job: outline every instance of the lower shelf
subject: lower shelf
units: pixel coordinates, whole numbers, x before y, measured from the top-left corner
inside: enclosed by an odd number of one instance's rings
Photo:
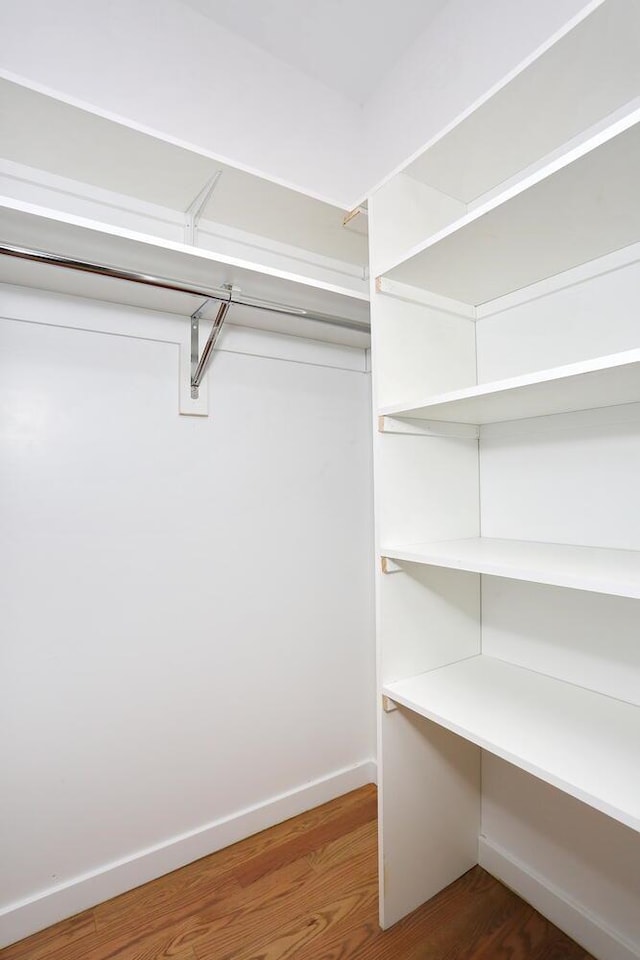
[[[479,655],[420,675],[386,685],[382,692],[393,701],[444,727],[636,830],[640,830],[640,708],[487,656]]]

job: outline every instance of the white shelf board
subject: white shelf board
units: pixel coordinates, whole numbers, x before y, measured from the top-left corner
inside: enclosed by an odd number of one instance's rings
[[[12,244],[116,267],[123,270],[156,275],[207,288],[218,288],[231,283],[246,296],[332,315],[368,324],[368,295],[333,284],[183,244],[23,202],[0,197],[0,241]],[[101,297],[108,284],[116,301],[160,309],[183,311],[186,297],[162,293],[160,302],[157,291],[142,292],[133,284],[96,277],[89,283],[85,277],[82,295]],[[9,257],[0,257],[0,281],[51,288],[46,278],[55,274],[55,288],[77,292],[70,271],[36,264],[24,264]],[[301,321],[318,328],[326,325],[310,321]],[[366,333],[355,332],[355,338],[366,337]],[[300,335],[314,336],[309,331]]]
[[[552,43],[506,83],[422,152],[404,171],[408,176],[468,204],[515,176],[542,157],[548,156],[632,100],[640,90],[640,59],[638,55],[638,39],[640,28],[640,6],[636,0],[607,0]]]
[[[419,675],[383,686],[384,695],[584,802],[636,830],[640,830],[640,707],[482,655],[478,655]]]
[[[365,236],[344,229],[343,222],[347,210],[222,161],[204,152],[176,144],[82,109],[5,79],[0,79],[0,109],[3,132],[0,154],[6,160],[184,213],[211,176],[220,170],[221,176],[202,213],[204,219],[363,267],[367,264],[367,241]],[[113,157],[126,157],[127,163],[113,163]]]
[[[470,538],[457,540],[420,543],[400,546],[387,544],[381,548],[381,555],[393,560],[412,562],[500,577],[631,598],[640,599],[640,551],[486,538]]]
[[[379,410],[379,416],[402,417],[478,425],[611,406],[640,401],[640,348],[583,361],[429,397],[422,403],[408,407],[402,404],[394,404]]]
[[[640,109],[636,100],[629,111],[566,152],[559,154],[475,206],[468,213],[411,248],[406,254],[380,271],[386,278],[425,289],[433,293],[476,306],[632,244],[640,238],[640,178],[636,175],[640,162]]]

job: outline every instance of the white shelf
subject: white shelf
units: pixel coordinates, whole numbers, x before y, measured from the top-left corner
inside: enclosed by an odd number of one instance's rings
[[[509,180],[541,157],[548,156],[636,97],[640,88],[640,66],[637,53],[637,40],[640,27],[640,7],[635,0],[608,0],[589,12],[585,6],[578,16],[581,22],[564,25],[561,36],[550,38],[547,47],[517,69],[506,83],[431,143],[404,171],[408,176],[445,194],[469,203]]]
[[[387,684],[382,692],[394,701],[450,730],[636,830],[640,830],[640,768],[638,761],[640,738],[640,708],[504,662],[480,655],[407,679]]]
[[[563,413],[635,402],[640,401],[640,348],[629,351],[597,358],[433,396],[416,405],[394,404],[379,410],[381,416],[403,417],[470,424],[483,424]]]
[[[399,561],[406,561],[530,582],[552,585],[617,596],[640,599],[640,551],[613,549],[487,538],[472,538],[459,540],[419,543],[402,546],[384,546],[381,550],[382,556]]]
[[[369,312],[368,296],[344,287],[234,257],[226,256],[192,246],[8,198],[0,198],[0,240],[14,245],[44,250],[58,255],[91,261],[138,273],[158,275],[211,290],[231,283],[247,297],[269,301],[345,318],[367,325]],[[0,281],[33,286],[188,315],[202,302],[201,298],[137,287],[133,284],[80,274],[54,267],[23,262],[9,257],[0,257]],[[368,342],[367,331],[345,331],[316,322],[286,317],[286,310],[280,319],[288,332],[320,339],[330,338],[360,346]],[[250,319],[259,327],[259,313],[253,310]],[[234,308],[234,319],[242,315],[242,308]]]
[[[367,264],[367,238],[343,227],[346,209],[225,163],[205,151],[168,141],[95,114],[19,84],[0,79],[0,109],[3,119],[2,159],[43,172],[75,182],[120,195],[123,205],[130,198],[183,214],[212,175],[219,171],[220,177],[210,198],[202,212],[203,221],[209,221],[361,267]],[[127,162],[113,163],[113,157],[126,158]],[[43,131],[55,131],[55,136],[43,136]]]
[[[640,178],[636,177],[640,159],[640,110],[635,100],[630,110],[568,150],[545,161],[519,179],[472,206],[465,215],[411,248],[406,254],[380,271],[385,277],[469,304],[481,304],[636,242],[640,236]]]

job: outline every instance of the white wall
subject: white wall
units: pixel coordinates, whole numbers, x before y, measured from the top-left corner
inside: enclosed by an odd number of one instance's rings
[[[5,286],[0,306],[0,385],[2,684],[2,877],[0,891],[4,943],[372,779],[374,756],[369,375],[365,373],[364,351],[269,334],[229,329],[211,368],[209,419],[178,416],[178,341],[186,320],[112,305]],[[110,334],[130,320],[132,336]],[[238,352],[272,353],[281,360]]]

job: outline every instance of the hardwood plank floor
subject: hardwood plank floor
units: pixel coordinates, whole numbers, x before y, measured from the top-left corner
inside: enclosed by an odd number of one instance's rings
[[[590,955],[478,866],[387,932],[380,931],[377,921],[376,790],[369,785],[78,915],[1,951],[2,960],[541,960],[593,960]]]

